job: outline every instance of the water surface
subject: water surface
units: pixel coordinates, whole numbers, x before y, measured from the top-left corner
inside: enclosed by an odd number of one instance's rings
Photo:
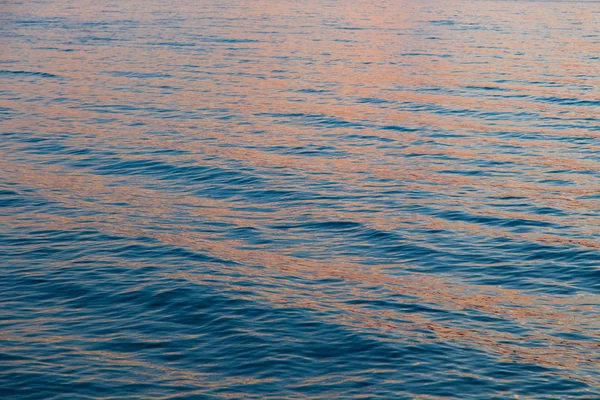
[[[315,398],[470,398],[595,399],[600,393],[600,2],[344,0],[302,1],[181,0],[79,1],[2,1],[0,76],[0,269],[0,396],[8,399],[171,398]]]

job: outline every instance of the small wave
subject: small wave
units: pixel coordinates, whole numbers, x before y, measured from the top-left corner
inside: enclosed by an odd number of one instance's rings
[[[43,72],[30,71],[18,70],[0,70],[0,75],[5,75],[30,76],[34,77],[53,78],[59,78],[60,76],[54,74]]]

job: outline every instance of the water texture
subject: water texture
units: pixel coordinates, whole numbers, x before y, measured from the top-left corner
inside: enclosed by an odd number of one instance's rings
[[[271,399],[399,399],[469,398],[598,399],[600,390],[600,3],[566,1],[250,0],[8,1],[1,1],[0,116],[0,397],[8,399],[209,399],[218,398]]]

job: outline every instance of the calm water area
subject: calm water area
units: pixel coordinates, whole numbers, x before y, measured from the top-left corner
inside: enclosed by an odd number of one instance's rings
[[[50,1],[0,0],[0,399],[600,399],[600,1],[396,0],[170,0],[58,0]]]

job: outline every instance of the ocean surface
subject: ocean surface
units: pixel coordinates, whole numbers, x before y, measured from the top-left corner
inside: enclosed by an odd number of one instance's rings
[[[600,399],[600,2],[551,1],[183,0],[0,1],[0,398],[5,399],[524,399]]]

